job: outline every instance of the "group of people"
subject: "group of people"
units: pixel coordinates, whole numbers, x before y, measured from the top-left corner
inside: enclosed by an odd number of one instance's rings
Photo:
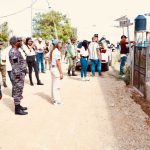
[[[6,69],[8,73],[8,75],[12,84],[12,96],[14,100],[15,108],[15,114],[20,115],[24,115],[28,114],[27,109],[27,107],[25,107],[21,106],[21,99],[23,99],[23,95],[22,97],[23,92],[25,77],[25,76],[28,72],[29,76],[30,85],[34,87],[34,83],[32,79],[32,75],[33,69],[34,69],[36,80],[37,78],[37,85],[44,85],[41,81],[39,77],[39,72],[45,73],[47,65],[49,70],[51,70],[52,81],[51,83],[52,87],[51,95],[51,99],[54,105],[62,104],[60,93],[59,80],[64,78],[63,77],[61,66],[61,53],[60,51],[62,47],[62,42],[57,40],[53,40],[52,44],[50,45],[46,40],[44,45],[41,38],[39,38],[36,43],[31,37],[24,39],[20,37],[14,36],[10,39],[9,44],[11,45],[4,49],[4,43],[0,41],[0,71],[2,75],[3,85],[5,87],[7,87],[6,80]],[[2,98],[2,94],[1,87],[0,85],[0,99]],[[44,57],[45,59],[45,68],[44,65]],[[51,65],[51,69],[50,68]]]
[[[23,92],[25,76],[28,72],[29,76],[30,85],[34,87],[34,83],[32,77],[33,68],[34,69],[35,75],[37,81],[37,85],[45,85],[40,81],[39,73],[45,73],[47,66],[51,73],[51,102],[55,105],[59,105],[63,104],[60,94],[60,82],[63,78],[63,73],[61,65],[62,57],[61,50],[62,52],[62,42],[56,39],[52,41],[52,45],[47,40],[43,45],[42,39],[39,37],[36,43],[31,37],[29,37],[23,40],[23,39],[19,37],[14,36],[9,40],[10,46],[4,49],[3,46],[4,42],[0,42],[0,71],[2,75],[3,86],[7,88],[6,79],[6,72],[8,72],[8,75],[12,84],[12,96],[14,100],[15,108],[15,114],[20,115],[24,115],[28,114],[27,111],[27,107],[21,106],[21,101]],[[75,37],[68,41],[66,48],[66,56],[69,62],[68,71],[68,76],[78,76],[75,72],[77,59],[80,59],[81,67],[81,80],[85,81],[89,81],[87,74],[88,62],[90,62],[92,75],[94,78],[95,74],[95,70],[97,66],[98,75],[101,76],[101,49],[103,49],[103,44],[98,42],[98,35],[93,35],[91,43],[86,40],[81,42],[81,48],[77,47],[77,42]],[[122,36],[120,44],[121,48],[121,57],[120,74],[124,74],[123,68],[126,60],[127,50],[126,44],[129,44],[126,41],[126,36]],[[1,85],[0,87],[0,98],[2,98]],[[45,66],[44,64],[45,61]]]
[[[81,45],[79,49],[77,46],[76,39],[72,38],[71,41],[68,42],[66,54],[67,60],[69,61],[68,72],[68,76],[77,76],[75,72],[76,63],[77,59],[80,59],[81,67],[81,80],[85,81],[89,81],[89,78],[87,76],[88,63],[90,60],[92,75],[94,78],[95,74],[95,70],[97,66],[98,75],[101,76],[101,47],[99,43],[98,42],[98,35],[97,37],[96,35],[92,37],[92,41],[90,42],[86,40],[83,40],[81,43]]]

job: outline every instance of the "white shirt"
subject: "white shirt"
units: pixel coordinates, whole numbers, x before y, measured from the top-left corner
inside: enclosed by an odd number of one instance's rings
[[[5,49],[2,49],[0,50],[0,63],[1,65],[6,65],[6,62],[3,62],[6,61],[6,52]],[[3,61],[3,60],[5,60]]]
[[[121,59],[123,57],[127,57],[127,54],[120,54]]]
[[[57,64],[56,62],[59,58],[61,61],[61,55],[60,51],[56,48],[55,48],[52,54],[52,64],[50,64],[56,66]]]
[[[27,55],[28,56],[35,56],[35,52],[33,48],[29,46],[28,47],[25,45],[23,45],[23,48],[25,52]]]
[[[24,53],[22,48],[17,49],[19,50],[24,60],[26,60],[26,54]]]
[[[94,60],[98,59],[98,55],[97,50],[99,48],[99,44],[95,42],[91,42],[89,45],[89,49],[90,59],[94,59]]]
[[[37,53],[43,53],[44,51],[44,47],[43,43],[39,44],[40,43],[36,43],[37,51]],[[43,50],[38,50],[41,49]]]
[[[80,55],[85,56],[83,57],[87,57],[89,54],[88,50],[84,50],[86,49],[82,46],[80,50]]]
[[[9,54],[10,50],[12,47],[13,46],[9,46],[5,48],[6,56],[6,69],[7,71],[11,71],[12,69],[9,58]]]

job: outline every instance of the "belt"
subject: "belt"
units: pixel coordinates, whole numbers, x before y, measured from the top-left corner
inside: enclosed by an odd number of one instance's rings
[[[88,58],[88,56],[83,56],[80,58]]]

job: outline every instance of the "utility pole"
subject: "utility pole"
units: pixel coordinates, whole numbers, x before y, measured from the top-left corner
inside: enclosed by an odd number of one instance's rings
[[[58,39],[58,34],[56,26],[56,22],[55,24],[52,14],[51,13],[52,21],[54,26],[55,38]],[[48,0],[46,0],[48,5],[49,11],[51,8],[50,4]]]
[[[33,31],[32,24],[33,12],[33,0],[31,0],[31,36],[32,38]]]

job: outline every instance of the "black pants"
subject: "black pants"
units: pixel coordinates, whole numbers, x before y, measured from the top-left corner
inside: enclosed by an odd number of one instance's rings
[[[0,86],[0,98],[2,98],[2,94],[1,85]]]
[[[12,80],[12,71],[7,71],[9,78],[12,84],[13,81]]]
[[[39,75],[36,61],[35,60],[35,56],[27,56],[27,62],[29,71],[29,75],[30,83],[33,83],[32,76],[32,72],[34,68],[35,75],[38,83],[40,80],[39,79]]]
[[[9,78],[13,86],[12,72],[13,71],[7,71]],[[13,89],[12,91],[12,98],[13,96]]]

